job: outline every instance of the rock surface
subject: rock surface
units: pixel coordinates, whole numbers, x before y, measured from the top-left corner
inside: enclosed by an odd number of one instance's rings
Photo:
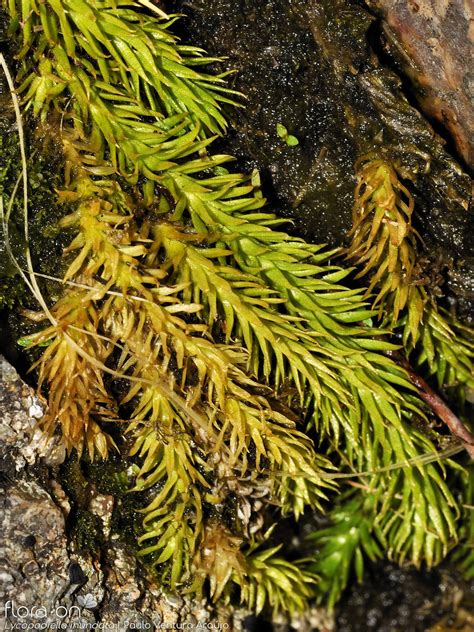
[[[427,114],[445,126],[454,139],[458,151],[470,169],[474,170],[474,139],[472,133],[474,126],[474,75],[472,61],[474,53],[474,33],[472,26],[474,15],[474,6],[471,0],[368,0],[368,4],[378,10],[383,17],[387,46],[398,60],[401,68],[414,83],[419,104]]]
[[[55,479],[55,468],[65,457],[56,440],[45,440],[35,428],[35,419],[42,414],[41,403],[2,357],[0,381],[0,447],[2,458],[0,467],[2,486],[0,493],[0,600],[4,629],[105,629],[121,631],[136,629],[148,630],[177,628],[178,623],[190,630],[200,622],[203,630],[212,623],[215,629],[230,629],[232,622],[227,615],[215,615],[205,604],[188,602],[177,596],[165,595],[138,570],[136,560],[124,544],[111,537],[98,557],[77,550],[74,542],[68,537],[67,520],[71,507],[60,481]],[[91,501],[91,509],[108,527],[114,499],[97,494]]]
[[[242,609],[216,609],[204,601],[193,601],[176,594],[165,594],[153,580],[144,573],[130,548],[111,528],[111,519],[115,501],[113,496],[97,492],[90,494],[87,510],[101,522],[105,540],[99,551],[91,553],[79,548],[70,531],[71,500],[61,479],[59,466],[66,456],[57,439],[46,439],[35,427],[35,419],[42,415],[42,403],[14,370],[0,355],[0,630],[106,630],[117,632],[132,630],[223,630],[234,631],[260,629],[261,622]],[[293,628],[305,632],[312,630],[330,632],[333,628],[332,618],[316,608],[291,621]],[[281,632],[288,630],[290,622],[283,618],[274,627]]]

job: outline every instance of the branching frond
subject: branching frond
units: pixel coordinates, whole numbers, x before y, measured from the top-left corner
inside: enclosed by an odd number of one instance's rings
[[[377,292],[373,307],[379,306],[379,315],[385,317],[393,325],[397,322],[401,312],[406,308],[408,315],[408,334],[416,341],[419,324],[422,318],[424,301],[417,285],[419,273],[416,267],[416,234],[411,223],[414,204],[412,196],[400,181],[392,166],[380,159],[367,158],[359,162],[357,169],[358,182],[353,213],[353,226],[350,234],[351,242],[346,254],[360,269],[356,278],[369,276],[370,283],[367,290],[368,297],[375,288]]]
[[[75,449],[80,455],[86,448],[92,460],[97,453],[103,458],[107,457],[109,447],[113,445],[113,441],[98,423],[102,420],[118,420],[117,405],[106,389],[100,365],[106,361],[112,350],[112,346],[96,336],[98,316],[86,292],[75,292],[68,294],[55,305],[53,313],[59,324],[57,326],[51,325],[42,331],[22,340],[22,345],[30,347],[39,345],[47,347],[39,360],[32,368],[39,367],[39,389],[43,383],[48,385],[49,392],[47,413],[39,420],[40,427],[47,433],[52,435],[58,424],[61,429],[64,444],[68,452]],[[96,365],[79,353],[78,349],[82,350],[91,358],[96,360]]]
[[[381,557],[385,551],[389,558],[400,563],[410,563],[419,567],[422,561],[430,567],[439,563],[457,542],[459,536],[456,527],[459,516],[459,507],[444,478],[445,470],[435,463],[421,464],[414,467],[407,465],[392,471],[364,477],[360,487],[364,489],[364,494],[351,492],[349,500],[337,504],[330,514],[331,525],[316,532],[310,538],[315,548],[313,571],[321,577],[318,587],[319,600],[323,600],[333,607],[346,587],[353,571],[358,581],[362,581],[365,557],[372,561]],[[416,442],[413,436],[411,447],[394,431],[389,435],[398,459],[407,461],[423,449],[423,440]]]
[[[212,198],[200,181],[196,191],[192,196],[187,195],[184,189],[174,192],[185,200],[196,229],[204,231],[206,226],[210,226],[221,235],[218,245],[232,252],[231,261],[284,301],[272,309],[291,324],[293,341],[290,345],[291,361],[291,378],[299,390],[302,381],[297,372],[302,365],[303,381],[309,386],[315,401],[315,413],[313,421],[323,430],[332,432],[337,439],[343,427],[346,432],[354,432],[360,421],[359,411],[365,406],[362,400],[352,407],[352,400],[365,390],[381,404],[381,413],[387,420],[400,418],[400,408],[404,402],[416,407],[416,400],[412,400],[409,393],[414,390],[404,372],[380,352],[396,348],[390,343],[380,339],[381,331],[362,323],[374,314],[365,304],[360,291],[351,289],[339,284],[350,272],[327,264],[330,253],[320,252],[319,248],[270,228],[275,219],[271,214],[261,213],[229,212],[224,203]],[[219,303],[219,287],[225,287],[221,301],[223,318],[234,317],[231,323],[238,322],[242,300],[233,287],[224,280],[210,284],[209,275],[216,274],[212,260],[213,254],[208,257],[203,249],[200,253],[204,257],[197,281],[215,303]],[[269,345],[265,338],[265,332],[260,318],[255,328],[257,340],[264,357]],[[300,330],[305,338],[303,358],[296,357],[299,348],[294,339]],[[189,257],[183,251],[192,252],[192,246],[182,246],[181,260],[184,271]],[[215,257],[221,260],[227,256],[224,251],[217,251]],[[211,285],[213,289],[209,294],[204,288]],[[272,351],[276,354],[279,347],[272,346]],[[406,389],[406,393],[400,393],[400,386]]]
[[[241,602],[245,604],[259,614],[268,603],[274,614],[283,611],[292,614],[303,609],[308,600],[314,596],[314,586],[317,580],[316,576],[311,572],[307,570],[307,561],[303,560],[298,563],[289,562],[277,555],[281,547],[266,548],[256,545],[251,545],[246,555],[247,571],[243,582],[238,576],[234,580],[240,587]]]
[[[140,11],[140,2],[136,0],[102,0],[93,3],[82,0],[49,0],[42,2],[28,0],[20,2],[9,2],[8,6],[12,20],[11,34],[20,31],[22,44],[18,57],[25,60],[20,92],[24,93],[27,106],[33,107],[35,113],[44,115],[52,102],[59,104],[61,98],[67,99],[67,89],[72,91],[76,99],[73,109],[79,108],[86,121],[89,115],[96,116],[95,107],[108,100],[116,100],[125,116],[132,120],[146,108],[162,117],[183,113],[213,133],[220,133],[228,125],[220,107],[223,102],[232,103],[233,92],[223,84],[224,75],[210,75],[195,68],[217,60],[204,55],[201,49],[180,44],[169,30],[177,16],[160,19]],[[38,73],[32,72],[26,60],[29,54],[39,62]],[[111,129],[107,124],[102,130],[105,138]],[[122,87],[122,91],[112,90],[113,85]],[[95,89],[97,102],[94,103],[92,95]]]
[[[400,181],[394,168],[384,160],[370,157],[360,161],[357,172],[358,184],[355,195],[351,241],[346,254],[359,268],[356,278],[365,277],[370,281],[366,297],[377,291],[373,305],[392,327],[401,327],[403,342],[409,353],[414,349],[413,355],[417,366],[427,365],[429,375],[435,375],[440,388],[459,386],[463,388],[474,385],[473,344],[472,332],[455,321],[453,317],[440,310],[422,285],[421,271],[417,270],[416,259],[417,238],[411,224],[414,207],[412,196]]]
[[[331,525],[314,533],[310,538],[315,550],[315,561],[311,567],[320,579],[317,586],[318,600],[323,601],[332,609],[337,602],[348,583],[353,569],[359,582],[363,579],[365,557],[373,561],[382,557],[382,550],[374,535],[377,529],[375,525],[374,498],[369,495],[365,498],[359,494],[353,495],[350,499],[334,508],[330,513]]]
[[[464,471],[462,477],[462,488],[464,492],[463,497],[464,502],[462,510],[464,515],[464,520],[461,527],[460,533],[461,545],[454,553],[453,558],[455,562],[464,576],[468,581],[474,579],[474,482],[474,478],[472,466]]]
[[[474,389],[474,331],[468,327],[462,325],[450,314],[444,310],[438,309],[434,303],[430,302],[426,306],[420,330],[420,339],[413,352],[414,360],[417,366],[426,370],[428,374],[435,377],[440,389],[455,389],[458,393],[460,401],[464,401],[467,388]]]

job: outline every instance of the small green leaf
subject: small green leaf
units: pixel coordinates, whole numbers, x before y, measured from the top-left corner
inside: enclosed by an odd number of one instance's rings
[[[284,139],[288,137],[288,133],[287,129],[283,124],[279,123],[277,123],[276,128],[277,133],[280,138]]]

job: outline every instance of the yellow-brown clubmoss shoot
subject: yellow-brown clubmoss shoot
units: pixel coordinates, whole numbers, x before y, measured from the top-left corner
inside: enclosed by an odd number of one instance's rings
[[[357,278],[368,278],[367,298],[374,292],[373,306],[378,308],[379,316],[389,327],[401,329],[404,347],[413,358],[417,367],[426,364],[427,373],[435,377],[440,388],[456,387],[463,390],[474,387],[473,359],[474,355],[473,332],[456,321],[452,315],[438,307],[435,300],[428,295],[422,270],[417,265],[417,244],[420,240],[412,226],[412,216],[414,209],[413,197],[401,181],[394,166],[382,158],[375,156],[366,156],[356,165],[358,181],[353,212],[353,227],[350,234],[350,244],[346,252],[348,258],[358,266]]]

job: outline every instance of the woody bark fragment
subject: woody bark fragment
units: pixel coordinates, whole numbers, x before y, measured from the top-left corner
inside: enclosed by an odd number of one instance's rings
[[[452,136],[459,154],[472,172],[474,168],[474,140],[471,132],[474,127],[474,77],[472,61],[474,53],[474,30],[471,25],[474,15],[472,0],[367,0],[367,4],[382,17],[386,47],[395,59],[401,70],[412,82],[418,102],[427,115],[442,124]]]

